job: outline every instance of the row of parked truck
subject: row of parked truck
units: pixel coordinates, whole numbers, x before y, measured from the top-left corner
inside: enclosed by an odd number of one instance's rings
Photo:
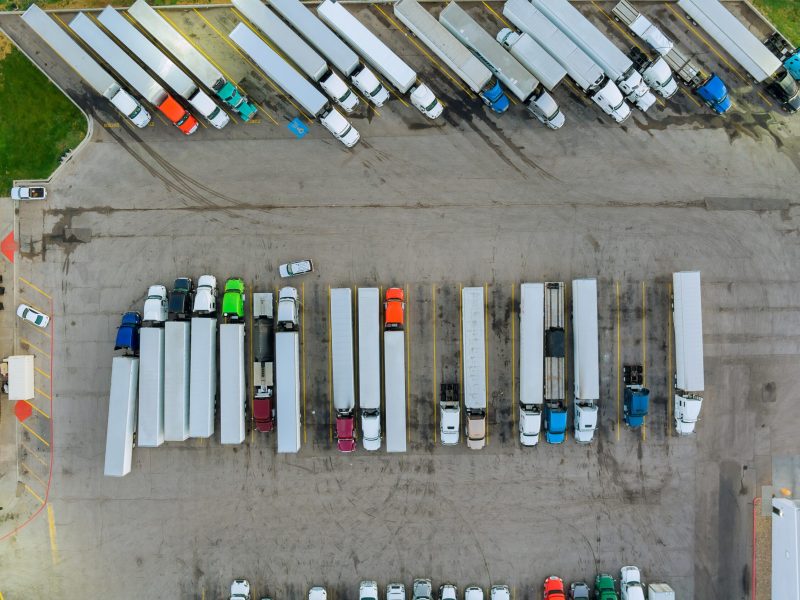
[[[140,446],[157,447],[165,441],[184,441],[190,437],[208,438],[214,434],[218,394],[221,444],[239,444],[244,442],[248,393],[245,363],[245,283],[238,277],[225,283],[221,312],[217,308],[217,285],[214,276],[202,275],[194,289],[191,278],[178,278],[169,297],[164,285],[150,286],[142,314],[130,311],[123,316],[114,348],[126,354],[113,357],[106,454],[106,474],[121,476],[129,473],[135,433]],[[391,287],[385,291],[382,320],[378,288],[358,288],[355,308],[350,287],[330,290],[331,364],[337,446],[342,453],[356,450],[358,416],[364,450],[379,450],[385,437],[387,452],[407,451],[407,383],[404,289]],[[566,440],[568,421],[566,378],[566,306],[564,282],[522,283],[520,298],[520,354],[519,437],[522,446],[536,446],[543,431],[546,442],[558,445]],[[299,303],[296,288],[284,287],[279,293],[275,318],[273,293],[252,294],[252,367],[249,387],[255,428],[263,433],[277,429],[277,452],[297,453],[301,446]],[[439,405],[441,442],[446,445],[459,444],[463,430],[468,448],[479,449],[486,445],[487,391],[486,305],[483,287],[465,287],[461,293],[461,381],[442,382]],[[677,434],[692,434],[700,414],[704,384],[700,274],[696,272],[674,273],[672,305],[675,344],[674,417]],[[595,278],[572,281],[573,387],[572,417],[575,441],[590,443],[597,428],[600,398],[597,286]],[[641,365],[625,365],[624,421],[631,429],[641,426],[648,412],[650,392],[644,385]]]
[[[502,13],[511,25],[492,35],[455,2],[448,3],[436,18],[416,0],[398,0],[392,7],[397,18],[498,115],[509,109],[508,92],[526,106],[530,113],[551,129],[561,128],[566,118],[550,93],[566,76],[610,117],[620,124],[631,115],[629,103],[646,112],[656,101],[654,93],[669,99],[678,89],[676,77],[718,114],[724,114],[731,106],[727,88],[718,75],[707,73],[695,59],[672,41],[628,0],[620,0],[612,14],[646,44],[649,52],[634,47],[624,53],[567,0],[506,0]],[[361,136],[338,109],[351,114],[359,104],[359,96],[347,85],[347,79],[373,106],[381,106],[389,99],[386,82],[430,120],[440,117],[444,107],[416,72],[337,0],[324,0],[314,11],[297,0],[233,0],[234,7],[255,27],[239,22],[228,37],[310,117],[317,120],[348,148],[355,145]],[[236,111],[244,121],[253,118],[258,108],[161,14],[142,0],[136,0],[125,15],[108,5],[95,19],[81,12],[70,21],[69,29],[94,53],[94,58],[40,8],[33,4],[21,18],[81,76],[139,128],[149,124],[150,114],[117,80],[123,81],[187,135],[199,127],[185,103],[216,128],[222,128],[231,120],[219,102]],[[717,0],[678,0],[678,5],[750,74],[792,112],[800,108],[800,53],[776,30],[763,43]],[[95,58],[101,58],[119,77],[112,76]],[[149,71],[145,70],[131,55],[139,59]]]
[[[622,600],[675,600],[674,590],[666,583],[652,583],[646,586],[642,582],[639,568],[634,566],[625,566],[620,570],[619,595],[617,591],[617,583],[612,575],[605,573],[599,573],[594,580],[594,599],[599,600],[619,600],[621,595]],[[431,579],[419,578],[413,581],[411,600],[478,600],[484,600],[484,589],[476,585],[468,585],[461,596],[456,585],[451,583],[443,583],[436,594]],[[559,576],[549,576],[543,582],[543,600],[589,600],[592,596],[592,590],[586,582],[574,582],[568,588]],[[357,600],[408,600],[404,583],[390,583],[386,585],[385,594],[381,595],[379,584],[374,581],[361,581]],[[229,596],[230,600],[251,600],[249,581],[243,579],[237,579],[232,582]],[[489,600],[511,600],[512,594],[508,585],[494,584],[489,589]],[[308,600],[327,600],[327,590],[322,586],[313,586],[308,593]]]

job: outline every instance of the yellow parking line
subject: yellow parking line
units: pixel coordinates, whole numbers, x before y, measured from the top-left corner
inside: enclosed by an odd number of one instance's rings
[[[40,441],[48,447],[51,445],[43,438],[32,429],[25,424],[24,422],[20,421],[19,424],[33,435]]]
[[[617,419],[616,436],[618,442],[620,438],[620,408],[621,386],[621,377],[620,373],[621,367],[621,342],[620,319],[620,293],[619,282],[615,280],[616,306],[616,340],[617,344],[616,361],[617,370],[616,377],[617,381],[616,406]]]
[[[51,557],[54,565],[59,562],[58,551],[56,536],[56,529],[52,504],[48,503],[47,508],[49,535],[51,550]]]
[[[243,89],[222,69],[220,65],[213,61],[209,55],[205,51],[192,41],[190,37],[185,33],[167,16],[166,11],[160,11],[159,14],[173,26],[176,30],[182,34],[185,39],[222,73],[225,78],[239,89],[243,93],[245,93]],[[280,123],[260,104],[256,103],[251,98],[251,100],[276,126]]]
[[[47,487],[45,482],[26,464],[22,461],[20,461],[20,465],[35,479],[45,488]]]
[[[485,417],[486,427],[486,445],[488,446],[490,437],[489,426],[489,396],[489,358],[488,323],[488,284],[484,282],[484,320],[485,346],[484,350],[485,360],[485,389],[486,397],[485,401],[486,407],[486,413]]]
[[[23,297],[18,297],[19,302],[26,304],[35,310],[41,313],[46,314],[47,314],[45,310],[29,301]]]
[[[390,24],[394,26],[399,31],[433,64],[450,80],[470,97],[474,99],[478,97],[458,79],[451,75],[440,62],[439,62],[420,44],[409,34],[377,4],[371,5],[382,14]]]
[[[39,408],[29,400],[25,401],[36,411],[49,420],[50,416],[48,414]]]
[[[196,9],[192,11],[197,14],[212,30],[232,48],[249,64],[255,69],[263,73],[261,69],[227,37],[222,34],[217,28]],[[270,78],[265,76],[265,79],[274,90],[285,97],[305,119],[312,121],[313,119],[306,114],[293,100],[293,99],[280,89]],[[245,24],[252,32],[253,28],[246,23]]]
[[[410,357],[410,346],[411,346],[409,310],[410,302],[409,288],[407,282],[405,285],[405,332],[406,354],[406,419],[407,441],[410,445],[411,436],[410,417]]]
[[[38,388],[34,387],[34,391],[44,397],[48,400],[51,400],[51,396]]]
[[[331,299],[331,289],[329,285],[327,289],[328,303],[327,320],[328,342],[327,348],[328,352],[328,368],[329,390],[329,441],[333,441],[333,422],[334,418],[333,399],[333,386],[332,363],[332,331],[331,318],[332,318],[330,305]]]
[[[434,441],[435,445],[437,441],[437,404],[436,400],[437,392],[437,374],[436,333],[437,322],[436,315],[437,310],[436,301],[436,288],[435,284],[432,284],[432,311],[433,333],[433,362],[433,392],[432,396],[433,400]]]
[[[44,504],[44,500],[26,484],[23,484],[24,488],[33,496],[43,505]]]
[[[512,436],[514,431],[516,428],[516,399],[515,376],[515,323],[516,317],[514,308],[515,306],[515,296],[516,282],[513,282],[511,290],[511,303],[512,307],[511,316],[511,352],[512,356],[511,365],[511,372],[512,376],[511,380],[512,392],[511,398],[512,428]]]
[[[302,365],[303,377],[302,393],[303,397],[303,443],[305,444],[307,440],[306,413],[306,356],[305,333],[304,302],[304,281],[301,285],[301,304],[300,308],[301,324]]]
[[[21,276],[17,279],[27,285],[42,295],[49,299],[52,299],[52,296],[45,292],[41,289],[26,279]]]
[[[51,378],[50,374],[49,374],[45,372],[41,369],[39,367],[35,367],[35,370],[39,373],[45,377],[49,380]]]
[[[642,378],[642,382],[643,388],[647,386],[646,380],[647,368],[647,348],[646,325],[646,285],[644,281],[641,282],[642,294],[642,367],[643,371]],[[643,417],[642,436],[643,441],[646,440],[646,416]]]
[[[50,354],[37,346],[28,340],[24,338],[20,338],[20,343],[24,344],[44,355],[49,358]]]
[[[21,446],[27,451],[30,456],[32,456],[44,466],[49,467],[48,463],[38,456],[38,453],[35,452],[22,441],[20,441]]]
[[[41,334],[47,337],[47,338],[51,338],[51,336],[48,332],[41,328],[36,326],[29,322],[30,321],[25,320],[24,322],[31,330],[36,331]]]
[[[702,107],[702,104],[690,93],[682,87],[678,88],[683,92],[683,94],[699,107]]]
[[[667,435],[671,437],[672,431],[672,402],[674,401],[673,392],[672,354],[672,284],[668,283],[668,297],[670,300],[670,305],[668,308],[668,329],[667,333],[668,347],[667,357],[668,359],[668,370],[667,374],[668,380],[668,388],[667,409],[668,413],[667,430]]]

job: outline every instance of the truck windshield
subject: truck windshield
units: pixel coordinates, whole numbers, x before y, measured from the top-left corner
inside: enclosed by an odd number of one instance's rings
[[[339,98],[339,102],[344,102],[352,93],[352,91],[348,88],[346,92]]]
[[[141,105],[139,105],[129,114],[129,118],[133,119],[140,113],[142,109]]]
[[[619,104],[613,107],[612,106],[612,110],[616,112],[617,111],[622,107],[625,101],[624,97],[620,100]]]
[[[377,86],[371,93],[370,91],[370,96],[373,97],[377,96],[381,90],[382,86],[379,82]]]
[[[438,100],[434,97],[433,101],[427,106],[425,108],[426,111],[430,111],[438,104]]]
[[[347,136],[350,132],[352,130],[352,126],[348,125],[348,126],[340,135],[341,138],[343,138]]]
[[[560,113],[560,109],[557,107],[555,111],[546,117],[546,121],[551,121],[555,119],[558,115]]]
[[[186,122],[190,116],[189,112],[185,111],[183,115],[176,123],[177,126],[179,126]]]

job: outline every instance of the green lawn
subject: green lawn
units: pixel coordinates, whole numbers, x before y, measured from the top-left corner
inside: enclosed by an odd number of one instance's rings
[[[75,147],[85,135],[87,126],[84,117],[71,101],[67,98],[18,50],[12,50],[0,63],[0,197],[8,194],[13,179],[47,178],[59,163],[59,159],[67,150]]]
[[[788,38],[790,42],[796,45],[800,44],[800,0],[753,0],[754,5]]]

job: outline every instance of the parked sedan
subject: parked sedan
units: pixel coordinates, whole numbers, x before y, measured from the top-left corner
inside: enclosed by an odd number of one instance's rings
[[[18,306],[17,315],[21,318],[28,321],[34,325],[41,328],[47,328],[50,318],[46,315],[23,303]]]
[[[291,277],[312,272],[313,270],[313,264],[310,258],[279,265],[279,273],[282,278]]]

